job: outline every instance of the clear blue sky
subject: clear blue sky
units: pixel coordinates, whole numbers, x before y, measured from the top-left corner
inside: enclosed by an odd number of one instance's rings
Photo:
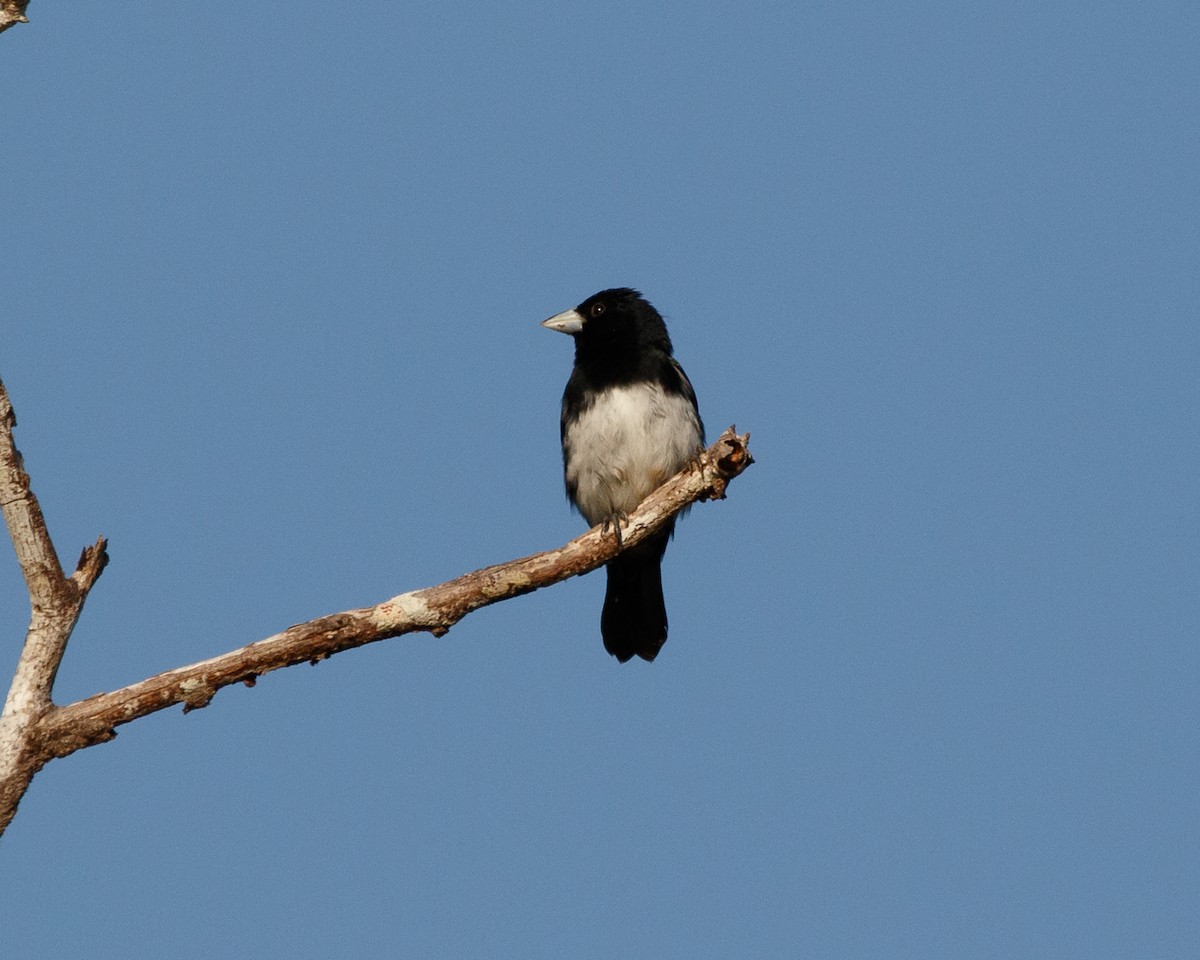
[[[0,937],[5,957],[308,957],[1189,958],[1200,943],[1199,389],[1200,9],[1193,3],[770,3],[447,3],[86,5],[37,0],[30,24],[0,35],[3,283],[0,368],[19,413],[18,441],[65,559],[104,532],[113,560],[90,600],[59,677],[61,703],[218,653],[290,625],[561,543],[583,529],[561,492],[557,415],[571,344],[536,324],[607,285],[638,285],[666,316],[713,436],[731,422],[752,432],[757,463],[719,504],[698,506],[681,525],[664,567],[672,636],[656,664],[616,665],[599,643],[600,574],[475,613],[443,639],[400,638],[220,693],[206,711],[161,713],[41,773],[0,845]],[[7,679],[26,624],[26,596],[10,550],[0,551],[0,664]]]

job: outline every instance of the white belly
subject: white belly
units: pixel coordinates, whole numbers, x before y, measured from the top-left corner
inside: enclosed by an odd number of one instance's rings
[[[666,393],[656,383],[617,387],[602,394],[567,431],[564,440],[567,485],[585,519],[594,525],[618,513],[629,513],[650,492],[685,465],[701,445],[701,428],[693,407],[686,397]]]

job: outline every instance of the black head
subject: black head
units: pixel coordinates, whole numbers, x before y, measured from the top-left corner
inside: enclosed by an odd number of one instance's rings
[[[604,290],[586,299],[575,308],[552,317],[542,324],[548,328],[575,336],[578,359],[630,357],[644,350],[656,350],[671,354],[672,348],[665,324],[660,314],[637,290],[622,287]]]

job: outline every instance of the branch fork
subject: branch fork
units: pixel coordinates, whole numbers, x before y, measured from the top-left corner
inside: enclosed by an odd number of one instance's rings
[[[115,738],[118,726],[178,703],[186,712],[207,706],[221,688],[238,683],[251,688],[264,673],[303,662],[317,663],[339,652],[408,633],[425,632],[441,637],[471,611],[592,571],[662,528],[670,519],[697,500],[724,499],[728,483],[752,463],[747,434],[738,435],[732,427],[679,473],[665,482],[630,514],[619,539],[597,527],[561,547],[477,570],[439,585],[403,593],[375,605],[320,617],[218,656],[161,673],[125,687],[59,707],[51,702],[53,684],[71,632],[108,559],[104,537],[84,549],[74,573],[65,577],[12,437],[15,418],[4,385],[0,382],[0,503],[30,595],[32,612],[24,646],[0,720],[0,833],[7,827],[33,777],[48,761]]]

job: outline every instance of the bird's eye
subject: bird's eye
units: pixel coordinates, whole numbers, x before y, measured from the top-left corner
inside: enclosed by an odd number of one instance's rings
[[[601,316],[605,311],[606,307],[603,302],[597,302],[590,307],[590,316],[594,318]]]

